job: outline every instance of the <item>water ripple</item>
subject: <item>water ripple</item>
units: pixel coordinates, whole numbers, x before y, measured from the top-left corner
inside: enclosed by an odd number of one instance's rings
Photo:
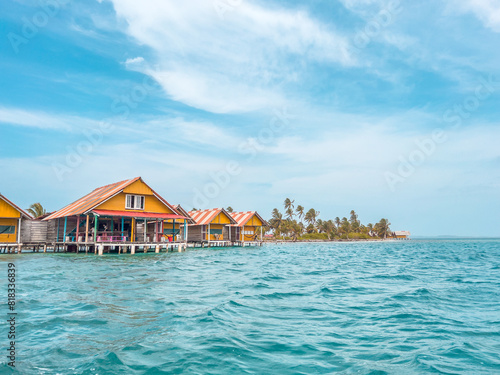
[[[185,253],[88,256],[68,254],[3,255],[0,261],[5,270],[7,262],[14,261],[17,269],[18,365],[14,371],[1,358],[0,373],[41,374],[248,374],[252,373],[305,374],[428,374],[500,374],[500,272],[500,242],[495,240],[467,240],[423,241],[364,243],[332,243],[268,245],[261,248],[199,249]]]

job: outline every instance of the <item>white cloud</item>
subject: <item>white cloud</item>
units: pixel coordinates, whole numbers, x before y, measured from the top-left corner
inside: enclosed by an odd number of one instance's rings
[[[242,112],[281,105],[286,95],[278,87],[295,79],[297,67],[301,67],[303,61],[314,61],[329,64],[352,65],[353,60],[349,53],[347,39],[309,16],[306,12],[264,7],[246,2],[229,8],[222,16],[214,7],[213,1],[197,0],[187,2],[146,0],[139,3],[132,0],[111,0],[118,16],[126,20],[128,24],[127,32],[140,43],[154,49],[157,61],[148,61],[149,67],[136,68],[154,77],[161,83],[167,94],[176,100],[197,108],[217,113]]]
[[[133,58],[126,59],[125,64],[129,69],[139,66],[145,62],[144,58],[140,56]]]
[[[16,108],[10,108],[0,107],[0,123],[3,123],[11,125],[31,127],[43,129],[51,129],[67,131],[84,128],[90,128],[98,126],[100,122],[93,120],[76,116],[54,114],[38,111],[32,111]]]
[[[464,11],[468,11],[473,13],[489,28],[496,32],[500,33],[500,0],[455,0],[451,2],[457,6]]]

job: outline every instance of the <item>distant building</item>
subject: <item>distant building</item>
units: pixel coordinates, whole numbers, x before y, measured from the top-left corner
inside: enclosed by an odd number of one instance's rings
[[[217,208],[216,209],[212,209],[192,211],[188,212],[189,216],[196,223],[188,225],[188,242],[206,242],[210,243],[210,241],[231,241],[231,236],[230,225],[238,224],[224,208]]]
[[[238,223],[231,226],[231,236],[234,241],[238,241],[242,242],[249,241],[262,241],[263,237],[263,227],[269,227],[269,225],[257,212],[253,211],[249,211],[247,212],[233,212],[229,215]]]
[[[409,240],[411,235],[409,231],[395,231],[393,237],[398,240]]]

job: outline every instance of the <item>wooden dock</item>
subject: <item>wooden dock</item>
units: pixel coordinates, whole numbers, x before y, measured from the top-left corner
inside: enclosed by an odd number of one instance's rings
[[[77,243],[67,242],[45,243],[0,243],[0,254],[42,253],[67,253],[103,255],[107,253],[123,254],[150,253],[182,252],[190,248],[215,248],[238,247],[251,247],[262,246],[262,242],[258,241],[243,242],[239,241],[234,242],[228,241],[203,241],[199,242],[171,242],[149,243],[132,243],[120,242],[112,243],[108,242],[104,243],[84,242]]]

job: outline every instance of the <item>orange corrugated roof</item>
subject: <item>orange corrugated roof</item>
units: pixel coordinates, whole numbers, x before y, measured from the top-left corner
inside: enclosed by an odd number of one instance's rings
[[[234,212],[230,213],[231,217],[238,223],[234,226],[243,227],[253,216],[257,216],[262,222],[264,226],[268,226],[268,223],[255,211],[248,211],[246,212]]]
[[[177,213],[188,218],[188,222],[191,224],[195,224],[195,222],[191,217],[187,211],[180,205],[179,204],[177,205],[173,205],[173,207]]]
[[[84,214],[115,195],[119,193],[128,186],[137,181],[140,180],[144,183],[141,177],[137,177],[135,178],[118,182],[100,187],[94,190],[90,193],[67,206],[45,218],[44,220],[50,220],[65,217]],[[160,196],[152,189],[151,189],[156,197],[160,200],[173,211],[176,212],[170,204],[165,199]]]
[[[16,205],[4,196],[1,194],[0,193],[0,198],[17,210],[23,215],[30,219],[33,219],[33,217],[25,211]]]
[[[227,211],[222,208],[215,208],[217,209],[212,209],[193,211],[188,212],[189,216],[195,221],[196,225],[206,225],[210,224],[213,219],[220,213],[223,212],[233,223],[231,224],[236,224],[236,222]]]

